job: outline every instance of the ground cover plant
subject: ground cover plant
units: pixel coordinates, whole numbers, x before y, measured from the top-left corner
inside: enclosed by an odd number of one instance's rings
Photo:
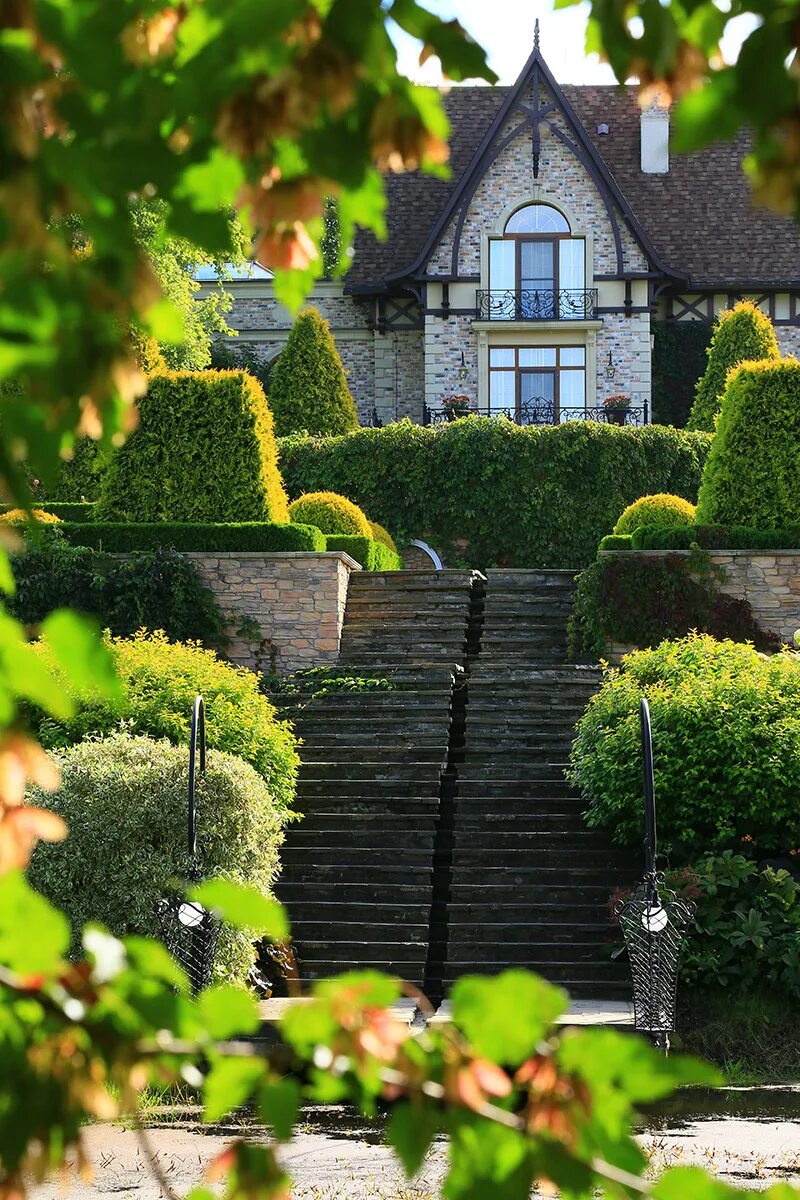
[[[764,657],[751,645],[692,634],[626,655],[620,667],[609,669],[580,722],[571,755],[570,776],[587,800],[589,825],[608,829],[616,841],[635,847],[641,843],[642,800],[638,713],[640,697],[647,696],[651,710],[660,842],[665,850],[676,847],[673,862],[687,864],[708,850],[741,849],[743,837],[755,854],[789,852],[800,847],[800,811],[796,802],[800,784],[800,657],[788,652]]]
[[[298,763],[296,740],[288,724],[277,719],[274,707],[259,690],[256,674],[220,661],[214,652],[193,644],[172,643],[160,632],[125,639],[112,637],[105,640],[120,683],[120,695],[111,699],[90,686],[78,686],[64,678],[60,682],[72,701],[71,711],[58,717],[37,715],[37,733],[47,748],[60,748],[88,737],[110,734],[122,721],[132,732],[167,739],[178,746],[187,744],[194,697],[201,693],[205,700],[208,747],[237,755],[253,766],[266,781],[278,814],[292,807]],[[37,648],[39,659],[48,664],[52,657],[45,644]]]
[[[358,428],[358,418],[355,403],[348,386],[346,373],[328,323],[314,307],[307,307],[296,318],[271,374],[269,390],[269,403],[275,419],[276,432],[280,437],[300,430],[315,435],[335,435],[347,433]]]
[[[100,922],[118,938],[131,934],[159,937],[158,902],[173,891],[174,880],[188,878],[192,864],[186,847],[188,748],[152,738],[114,732],[110,737],[85,741],[54,754],[61,778],[57,791],[34,790],[29,800],[64,819],[72,832],[66,841],[39,848],[31,861],[30,882],[68,916],[72,931],[71,954],[80,952],[80,931],[89,922]],[[264,778],[239,757],[214,750],[208,756],[205,778],[197,784],[198,862],[204,877],[221,877],[254,887],[261,895],[268,896],[277,871],[287,810],[274,802]],[[214,966],[214,980],[244,984],[256,958],[252,936],[228,928],[223,931]]]
[[[704,473],[698,499],[697,522],[703,524],[742,525],[766,529],[800,525],[800,363],[795,359],[744,364],[731,374],[725,390],[715,436]]]
[[[272,417],[260,384],[245,371],[203,372],[164,372],[151,376],[145,396],[139,402],[139,426],[114,455],[105,474],[96,514],[101,521],[289,522],[286,496],[278,469]]]
[[[722,311],[716,321],[707,353],[708,359],[705,371],[697,383],[695,398],[687,424],[690,429],[714,431],[729,372],[744,361],[780,360],[780,352],[772,323],[768,317],[749,301],[741,301],[729,309]]]
[[[405,420],[381,429],[365,428],[341,438],[284,438],[280,444],[281,469],[290,496],[328,489],[346,495],[402,542],[422,537],[443,554],[447,565],[582,568],[594,558],[600,538],[610,530],[628,504],[649,493],[670,492],[694,502],[711,440],[709,435],[662,427],[624,428],[597,423],[569,422],[554,428],[520,427],[509,421],[472,417],[434,427],[421,427]]]

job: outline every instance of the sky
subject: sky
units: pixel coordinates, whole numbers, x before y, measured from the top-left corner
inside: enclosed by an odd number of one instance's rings
[[[515,81],[532,48],[534,23],[538,16],[540,23],[540,42],[545,59],[560,83],[614,83],[613,72],[594,56],[588,59],[584,51],[585,30],[589,7],[585,4],[554,12],[552,0],[425,0],[425,7],[447,19],[457,17],[470,34],[487,50],[490,65],[498,75],[500,84],[509,84]],[[397,30],[396,39],[401,70],[415,80],[426,83],[442,82],[437,60],[431,60],[422,68],[418,67],[419,43]],[[744,19],[736,19],[740,26],[723,44],[726,59],[735,57],[741,38],[745,34]]]

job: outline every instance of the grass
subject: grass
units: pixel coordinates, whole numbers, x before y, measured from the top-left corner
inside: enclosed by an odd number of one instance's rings
[[[800,1031],[797,1020],[797,1002],[791,994],[764,990],[748,992],[720,988],[716,990],[685,994],[681,999],[678,1026],[681,1036],[673,1038],[673,1047],[712,1061],[721,1068],[729,1085],[750,1086],[765,1083],[777,1084],[800,1081]]]

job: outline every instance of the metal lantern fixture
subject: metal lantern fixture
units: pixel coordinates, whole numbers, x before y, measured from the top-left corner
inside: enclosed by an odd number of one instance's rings
[[[608,351],[608,362],[605,368],[605,376],[607,380],[611,381],[615,378],[616,368],[613,359],[611,350]]]
[[[195,995],[210,983],[212,966],[219,934],[219,923],[217,918],[196,901],[189,900],[183,895],[177,894],[159,901],[158,910],[162,939],[166,947],[179,963],[188,977],[192,991]],[[195,798],[197,779],[204,777],[206,764],[205,715],[203,698],[199,694],[195,699],[193,708],[189,752],[188,815],[188,846],[190,862],[187,874],[189,882],[198,882],[202,877],[202,868],[197,855],[197,830]]]
[[[640,702],[640,721],[643,764],[645,808],[645,869],[643,879],[629,898],[621,903],[616,909],[624,937],[631,969],[636,1029],[650,1035],[667,1052],[669,1045],[669,1033],[674,1030],[677,978],[684,934],[694,915],[695,907],[666,887],[663,878],[656,870],[657,838],[651,725],[648,701],[643,697]]]
[[[458,373],[459,379],[463,381],[467,379],[469,373],[466,365],[464,349],[463,351],[462,349],[460,359],[460,364]]]

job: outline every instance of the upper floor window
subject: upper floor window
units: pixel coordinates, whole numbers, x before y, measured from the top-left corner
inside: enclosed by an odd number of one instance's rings
[[[585,287],[585,239],[573,237],[567,219],[559,210],[547,204],[529,204],[514,212],[506,224],[503,235],[489,241],[489,275],[488,314],[492,319],[522,320],[584,318],[593,314],[597,299]]]

